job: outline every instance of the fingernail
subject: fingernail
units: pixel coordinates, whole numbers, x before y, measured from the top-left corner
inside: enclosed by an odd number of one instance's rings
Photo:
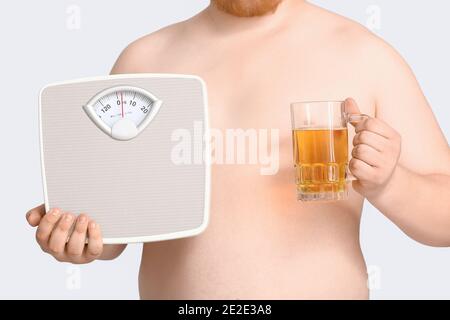
[[[51,215],[55,216],[59,215],[59,210],[56,208],[55,208],[51,210],[50,213]]]
[[[65,221],[70,222],[71,222],[73,218],[72,215],[68,214],[66,214],[65,219]]]
[[[87,220],[86,216],[80,216],[79,218],[79,222],[83,224],[87,221]]]
[[[91,228],[94,229],[97,227],[96,223],[94,222],[91,223]]]

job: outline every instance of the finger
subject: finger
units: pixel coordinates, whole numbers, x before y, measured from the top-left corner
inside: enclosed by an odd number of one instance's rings
[[[355,135],[355,136],[353,140],[353,145],[356,146],[361,144],[365,144],[370,146],[380,152],[381,152],[386,149],[385,148],[386,144],[388,140],[385,138],[377,134],[370,131],[362,131]]]
[[[374,118],[370,118],[363,121],[359,122],[355,125],[355,133],[359,133],[363,131],[369,131],[377,134],[388,139],[394,136],[397,133],[391,127],[381,120],[379,119]]]
[[[350,160],[349,164],[349,168],[353,176],[359,180],[369,181],[373,181],[375,177],[376,173],[376,169],[363,161],[354,158]]]
[[[95,221],[91,221],[89,224],[88,229],[88,244],[86,254],[88,258],[92,259],[97,257],[102,253],[103,247],[103,243],[101,231],[99,226]]]
[[[85,247],[86,241],[88,224],[89,220],[87,216],[82,214],[76,219],[76,223],[73,232],[70,236],[69,242],[67,244],[67,254],[73,258],[80,257],[83,253]]]
[[[70,230],[72,225],[74,221],[74,216],[69,213],[65,213],[60,220],[56,226],[51,234],[48,244],[48,248],[51,254],[56,255],[60,255],[64,253],[65,248],[69,235]]]
[[[58,222],[62,214],[60,209],[55,208],[51,209],[48,213],[44,215],[40,222],[36,232],[36,237],[37,241],[41,247],[47,247],[50,236],[55,226]]]
[[[30,226],[34,227],[38,226],[42,218],[45,214],[45,207],[43,204],[39,206],[35,208],[34,208],[27,212],[26,217],[27,220]]]
[[[382,158],[380,152],[370,146],[369,146],[365,144],[360,144],[353,148],[352,153],[352,158],[360,160],[371,166],[378,167],[380,166],[382,162]]]

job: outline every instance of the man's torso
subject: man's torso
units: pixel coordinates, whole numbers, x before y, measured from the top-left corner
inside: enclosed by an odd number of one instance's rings
[[[358,50],[348,49],[346,43],[351,35],[327,21],[322,28],[301,29],[294,24],[280,27],[272,32],[244,32],[238,35],[213,36],[214,31],[196,32],[200,25],[196,16],[192,21],[161,31],[157,41],[141,39],[141,45],[157,43],[163,50],[150,49],[136,63],[140,66],[133,72],[145,72],[194,74],[203,78],[207,84],[211,127],[223,131],[230,129],[279,129],[279,172],[274,175],[261,175],[261,165],[243,164],[214,164],[212,170],[211,211],[210,223],[206,231],[198,237],[144,244],[140,275],[140,294],[143,299],[198,299],[209,298],[240,299],[367,298],[368,294],[366,269],[359,245],[359,227],[362,198],[350,189],[350,201],[330,203],[301,203],[296,201],[291,140],[290,103],[296,101],[337,100],[353,97],[364,107],[363,113],[374,114],[374,104],[363,73],[364,69],[351,57],[359,54]],[[319,13],[317,19],[340,19],[326,13]],[[327,31],[326,23],[337,30]]]

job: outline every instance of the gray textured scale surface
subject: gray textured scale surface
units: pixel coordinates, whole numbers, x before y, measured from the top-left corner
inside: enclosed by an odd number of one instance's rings
[[[106,243],[131,242],[140,237],[162,237],[175,233],[195,230],[204,227],[209,208],[208,197],[209,191],[207,164],[175,165],[171,160],[172,147],[176,144],[171,138],[173,131],[182,128],[192,131],[195,121],[202,121],[206,130],[206,93],[199,78],[156,76],[122,78],[106,77],[102,80],[95,80],[49,86],[41,92],[41,111],[42,153],[47,207],[58,207],[74,213],[86,212],[100,224]],[[140,135],[129,141],[117,141],[106,135],[91,121],[82,108],[91,98],[106,88],[123,85],[140,87],[155,95],[164,102],[157,115]]]

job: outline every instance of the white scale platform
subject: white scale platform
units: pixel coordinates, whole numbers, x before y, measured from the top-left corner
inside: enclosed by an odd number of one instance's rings
[[[210,161],[193,162],[189,164],[177,164],[172,161],[172,152],[178,141],[173,141],[173,132],[178,129],[189,130],[194,137],[194,123],[202,123],[204,134],[209,131],[206,86],[200,78],[193,76],[170,74],[137,74],[109,76],[100,78],[78,80],[46,86],[40,93],[40,128],[42,169],[46,210],[56,207],[75,214],[85,213],[97,221],[101,227],[105,244],[158,241],[191,236],[201,233],[207,226],[209,217],[210,171]],[[202,151],[209,156],[209,143],[203,143]]]

